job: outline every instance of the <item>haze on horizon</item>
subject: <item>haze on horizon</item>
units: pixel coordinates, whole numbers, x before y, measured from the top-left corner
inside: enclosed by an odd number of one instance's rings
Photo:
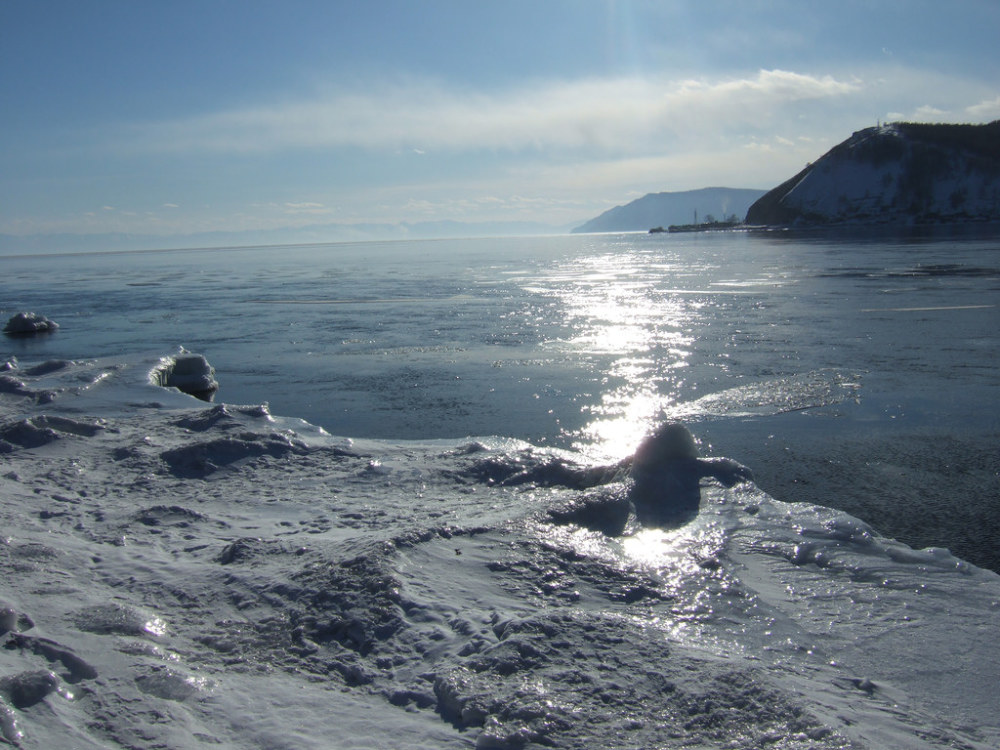
[[[1000,118],[1000,56],[994,51],[1000,4],[992,1],[870,0],[687,3],[569,0],[470,3],[457,0],[344,2],[227,0],[148,3],[5,0],[0,7],[0,235],[128,233],[165,237],[219,231],[271,230],[321,224],[424,222],[534,222],[566,228],[646,193],[713,186],[771,188],[860,128],[882,121],[985,122]]]

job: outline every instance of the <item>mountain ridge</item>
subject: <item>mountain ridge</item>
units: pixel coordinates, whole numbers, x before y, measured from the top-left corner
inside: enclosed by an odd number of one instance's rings
[[[720,221],[732,215],[743,217],[751,204],[765,194],[766,190],[716,187],[687,191],[651,193],[625,204],[613,208],[571,230],[572,233],[631,231],[646,231],[655,227],[663,227],[673,224],[689,224],[697,211],[699,222],[712,214]]]

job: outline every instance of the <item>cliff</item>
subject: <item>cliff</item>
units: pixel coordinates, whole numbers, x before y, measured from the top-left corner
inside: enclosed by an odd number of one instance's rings
[[[574,233],[591,232],[646,231],[654,227],[665,227],[672,224],[690,224],[696,211],[700,222],[710,215],[721,221],[734,214],[741,218],[753,202],[764,194],[764,190],[721,188],[705,188],[691,191],[651,193],[629,203],[609,210],[573,229]]]
[[[887,224],[939,223],[1000,220],[1000,120],[984,125],[941,125],[898,123],[860,130],[800,172],[753,203],[746,215],[746,223],[761,225]]]

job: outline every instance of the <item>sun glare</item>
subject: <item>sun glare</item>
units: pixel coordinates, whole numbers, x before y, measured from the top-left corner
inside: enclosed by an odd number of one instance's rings
[[[677,263],[657,255],[630,251],[592,256],[571,268],[562,268],[557,272],[560,283],[552,285],[561,299],[569,337],[558,344],[576,351],[609,358],[600,401],[581,407],[591,420],[579,431],[580,443],[577,447],[588,451],[594,460],[615,460],[630,454],[640,440],[676,400],[693,343],[692,324],[699,303],[696,298],[675,294],[660,287],[663,279]]]

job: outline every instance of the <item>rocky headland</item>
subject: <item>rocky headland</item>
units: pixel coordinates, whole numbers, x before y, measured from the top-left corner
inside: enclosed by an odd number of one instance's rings
[[[745,222],[750,225],[910,225],[1000,221],[1000,121],[982,125],[893,123],[860,130],[787,181],[765,194],[748,209]]]

